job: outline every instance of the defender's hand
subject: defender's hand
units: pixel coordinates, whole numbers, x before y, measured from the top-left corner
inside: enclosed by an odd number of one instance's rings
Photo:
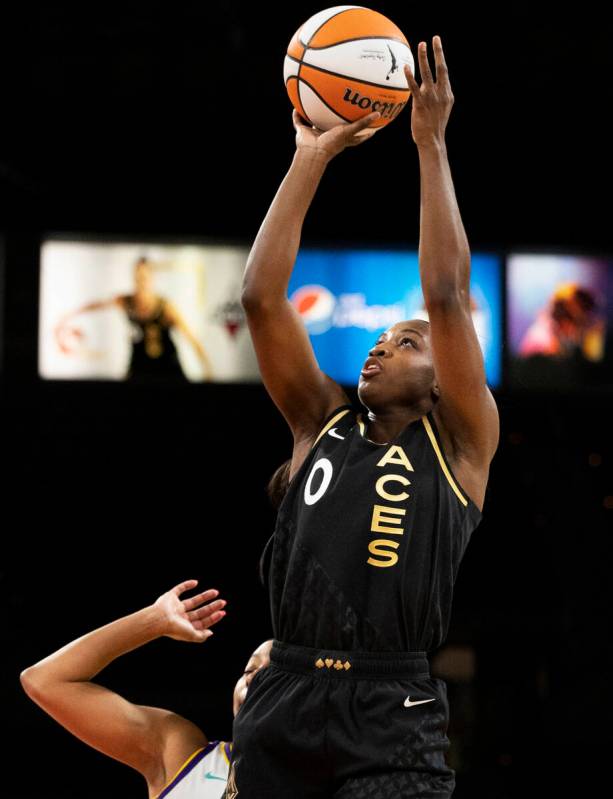
[[[161,634],[177,640],[197,642],[203,642],[213,634],[209,627],[221,620],[225,615],[223,608],[226,604],[226,600],[217,600],[218,593],[217,589],[210,589],[186,600],[179,599],[181,594],[197,586],[198,580],[189,580],[176,586],[158,598],[153,606],[160,612]]]

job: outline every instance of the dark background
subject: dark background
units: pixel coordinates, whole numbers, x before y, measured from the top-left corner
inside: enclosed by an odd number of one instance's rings
[[[283,54],[292,34],[321,4],[234,4],[218,2],[43,4],[22,3],[2,12],[2,123],[0,127],[0,227],[5,237],[2,371],[3,555],[0,571],[4,638],[3,687],[10,739],[3,783],[10,797],[145,796],[141,778],[76,741],[30,702],[18,687],[18,672],[78,635],[151,602],[174,584],[190,577],[220,589],[228,600],[228,617],[201,649],[165,638],[109,666],[101,681],[141,703],[169,707],[197,722],[212,739],[231,736],[231,691],[251,650],[270,634],[267,599],[257,580],[256,562],[275,521],[264,490],[269,475],[290,453],[290,439],[282,420],[260,386],[138,387],[105,383],[45,383],[37,378],[38,246],[48,232],[251,242],[292,157],[294,138],[282,76]],[[451,713],[466,723],[451,741],[459,757],[457,797],[549,796],[556,785],[602,780],[610,743],[601,730],[611,714],[611,588],[612,482],[611,395],[577,392],[527,394],[500,389],[501,445],[493,465],[483,522],[473,538],[460,573],[449,643],[473,648],[477,667],[466,708],[452,700]],[[456,99],[446,137],[458,198],[471,247],[502,251],[518,248],[612,254],[610,218],[611,31],[587,4],[571,8],[461,4],[389,3],[374,6],[401,26],[412,45],[441,34]],[[418,164],[406,110],[387,130],[332,162],[305,225],[303,242],[417,245],[419,214]]]

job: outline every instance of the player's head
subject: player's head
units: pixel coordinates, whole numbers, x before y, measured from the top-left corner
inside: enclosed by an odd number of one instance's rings
[[[558,286],[552,296],[550,308],[552,317],[562,332],[568,335],[580,333],[592,323],[595,313],[598,309],[596,299],[592,291],[575,283],[566,283]]]
[[[144,257],[140,257],[136,262],[134,268],[134,278],[137,289],[141,290],[151,290],[153,279],[153,270],[151,261]]]
[[[235,717],[246,697],[249,686],[254,675],[257,671],[268,666],[270,662],[270,651],[272,647],[272,639],[264,642],[252,653],[247,664],[244,672],[236,684],[233,693],[233,713]]]
[[[438,399],[439,391],[435,376],[430,339],[430,326],[427,321],[415,319],[397,323],[381,334],[369,352],[360,376],[358,387],[358,395],[362,404],[371,410],[378,411],[395,406],[401,407],[420,405],[425,414]]]

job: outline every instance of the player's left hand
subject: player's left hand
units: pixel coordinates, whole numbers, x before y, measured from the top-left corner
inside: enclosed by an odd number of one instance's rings
[[[421,86],[418,85],[409,66],[405,65],[404,69],[412,98],[411,128],[413,138],[418,147],[443,142],[446,127],[454,100],[450,84],[440,36],[433,36],[433,44],[435,67],[435,76],[432,75],[429,63],[426,42],[420,42],[418,48],[418,57],[419,69],[422,81]]]
[[[197,586],[198,580],[188,580],[176,586],[159,597],[153,606],[160,613],[161,619],[162,634],[176,640],[196,642],[203,642],[213,634],[209,628],[224,617],[226,601],[217,599],[219,592],[215,589],[210,589],[183,601],[179,595]]]

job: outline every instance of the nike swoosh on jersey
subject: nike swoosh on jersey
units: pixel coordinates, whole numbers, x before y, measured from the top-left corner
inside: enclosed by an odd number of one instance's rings
[[[215,779],[219,780],[226,781],[226,778],[215,775],[211,772],[207,772],[205,775],[206,780],[207,779]]]
[[[328,434],[338,439],[343,440],[344,440],[345,437],[341,436],[335,432],[337,428],[334,428],[329,431],[328,430]]]
[[[410,696],[409,696],[405,699],[404,704],[404,706],[408,708],[417,705],[434,701],[436,700],[434,698],[423,700],[412,701],[410,700]]]

